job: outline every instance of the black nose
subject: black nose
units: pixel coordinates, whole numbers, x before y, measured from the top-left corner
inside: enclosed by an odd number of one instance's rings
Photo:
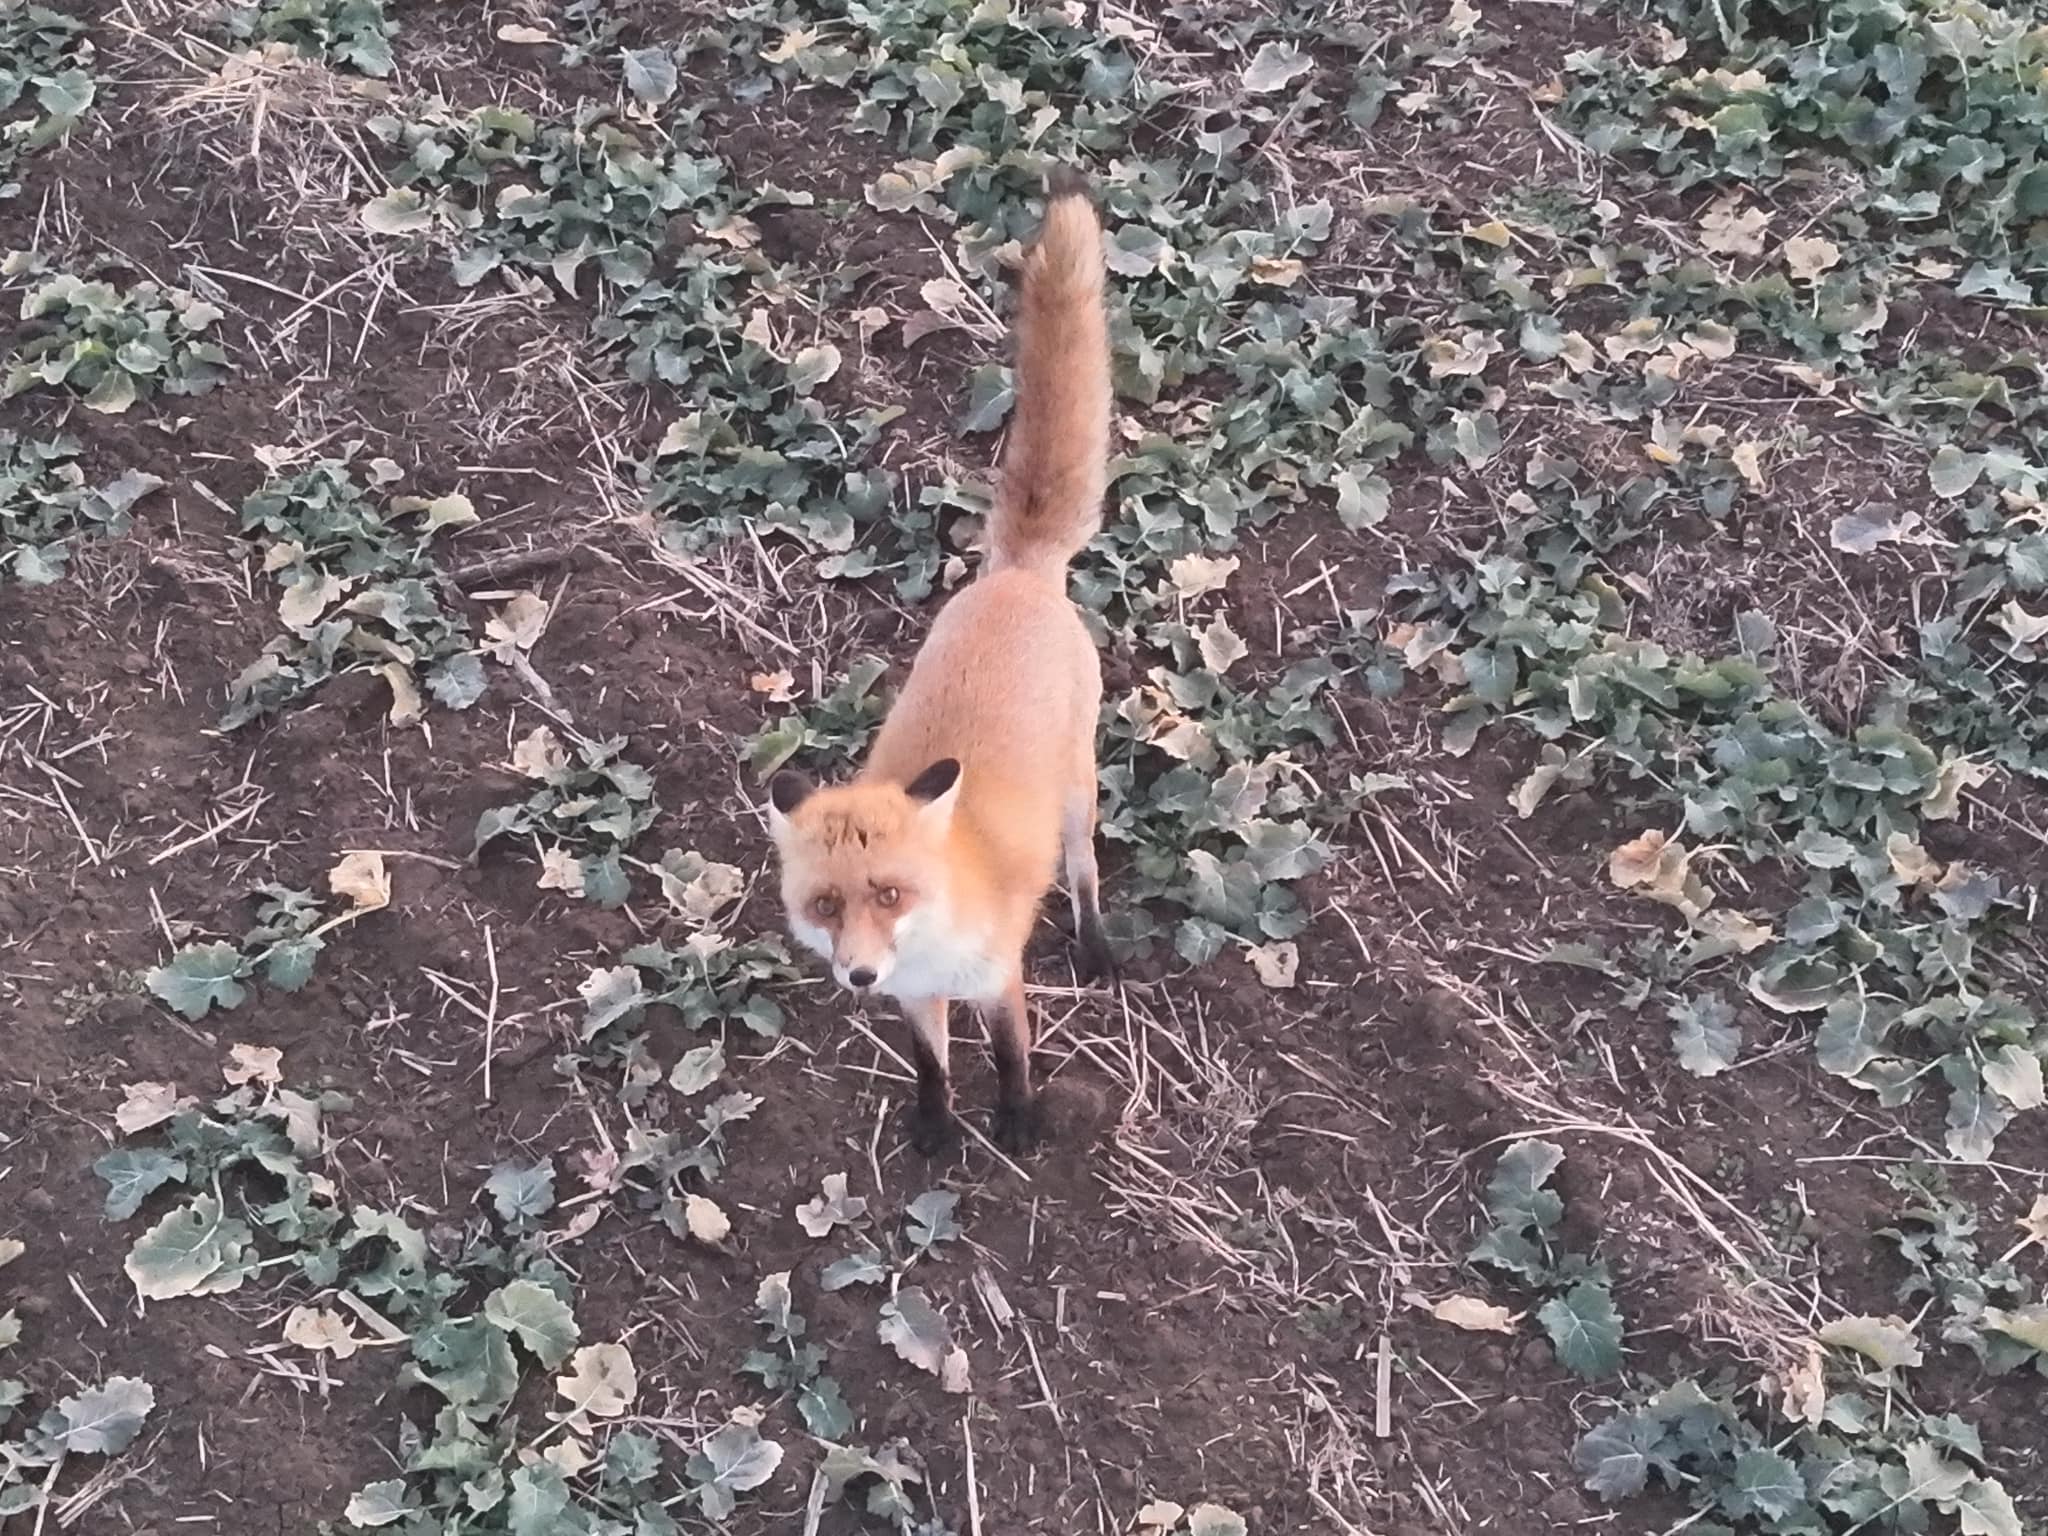
[[[871,968],[863,967],[851,970],[848,974],[849,983],[856,988],[865,988],[873,985],[877,978],[877,973]]]

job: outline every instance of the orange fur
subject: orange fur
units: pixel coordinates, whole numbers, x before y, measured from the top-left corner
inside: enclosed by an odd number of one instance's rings
[[[1095,728],[1102,692],[1099,658],[1089,632],[1065,591],[1066,566],[1097,530],[1106,479],[1110,395],[1100,225],[1086,196],[1068,184],[1052,191],[1041,236],[1025,262],[1018,305],[1017,407],[990,523],[986,571],[942,609],[861,771],[850,784],[816,790],[781,780],[771,794],[771,819],[792,928],[799,940],[830,959],[840,983],[899,997],[914,1018],[925,1120],[945,1116],[945,1012],[948,1001],[969,1002],[991,1013],[1004,1089],[998,1127],[1026,1135],[1031,1101],[1021,959],[1043,898],[1064,866],[1090,965],[1107,962],[1094,889]]]

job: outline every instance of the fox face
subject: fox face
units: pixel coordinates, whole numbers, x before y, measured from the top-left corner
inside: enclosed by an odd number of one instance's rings
[[[818,789],[797,773],[779,773],[770,786],[769,820],[781,867],[783,898],[792,934],[799,942],[830,962],[836,981],[854,991],[894,991],[921,954],[920,935],[947,927],[947,843],[961,776],[958,761],[944,758],[908,784],[858,783]]]

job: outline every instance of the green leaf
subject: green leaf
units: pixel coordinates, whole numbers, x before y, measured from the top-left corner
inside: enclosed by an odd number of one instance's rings
[[[117,365],[108,367],[91,390],[85,396],[83,402],[86,408],[104,414],[123,414],[133,406],[138,398],[138,390],[134,377]]]
[[[1584,1379],[1596,1380],[1612,1375],[1621,1369],[1623,1325],[1606,1284],[1583,1280],[1562,1296],[1551,1299],[1537,1312],[1538,1319],[1554,1343],[1559,1361]]]
[[[1313,58],[1291,42],[1268,41],[1260,46],[1243,75],[1243,87],[1250,94],[1269,94],[1283,89],[1315,67]]]
[[[999,364],[982,364],[970,375],[970,391],[967,412],[960,422],[960,430],[968,435],[994,430],[1007,416],[1015,399],[1011,370]]]
[[[218,1294],[236,1289],[253,1269],[250,1229],[242,1222],[226,1217],[218,1200],[203,1194],[165,1216],[136,1240],[123,1265],[143,1300],[164,1300],[184,1296]]]
[[[1872,1063],[1889,1054],[1883,1046],[1894,1016],[1878,1001],[1863,995],[1842,998],[1828,1008],[1823,1022],[1814,1037],[1818,1063],[1824,1071],[1846,1078],[1855,1078]]]
[[[679,79],[675,59],[667,48],[649,47],[623,52],[622,57],[626,87],[640,100],[653,104],[665,103],[673,97],[678,87]]]
[[[249,964],[234,945],[222,942],[187,947],[177,952],[169,963],[151,970],[144,979],[150,991],[186,1019],[197,1022],[216,1006],[229,1010],[242,1004],[247,994],[239,979],[248,974]]]
[[[117,1375],[98,1386],[60,1401],[53,1414],[45,1416],[41,1428],[70,1453],[116,1455],[134,1441],[155,1404],[154,1390],[145,1380]]]
[[[768,1482],[783,1461],[783,1449],[778,1443],[764,1438],[754,1426],[732,1422],[708,1437],[688,1461],[685,1472],[698,1487],[701,1508],[715,1519],[714,1508],[730,1513],[732,1493],[751,1491]],[[725,1498],[705,1499],[706,1489],[715,1490]]]
[[[1821,1343],[1853,1351],[1871,1362],[1879,1373],[1888,1374],[1900,1368],[1917,1368],[1924,1362],[1924,1354],[1911,1328],[1898,1319],[1859,1315],[1833,1320],[1818,1330],[1816,1337]]]
[[[1126,277],[1141,278],[1160,270],[1171,257],[1173,248],[1165,236],[1141,223],[1128,223],[1119,227],[1105,245],[1105,263],[1111,271]]]
[[[854,1429],[854,1418],[837,1381],[829,1376],[820,1376],[807,1386],[797,1397],[797,1409],[808,1432],[820,1439],[833,1442],[843,1441]]]
[[[571,1504],[571,1493],[559,1469],[544,1461],[519,1468],[512,1474],[506,1512],[509,1536],[567,1536],[571,1529],[588,1529],[580,1523],[572,1528],[561,1522]]]
[[[1731,1068],[1739,1054],[1741,1039],[1731,1006],[1716,992],[1672,1003],[1666,1012],[1673,1026],[1672,1038],[1681,1067],[1696,1076],[1713,1077]]]
[[[726,1064],[722,1043],[714,1043],[687,1051],[669,1075],[669,1087],[687,1097],[703,1091],[723,1075]]]
[[[878,1339],[892,1348],[905,1361],[930,1374],[937,1375],[952,1338],[943,1318],[920,1287],[910,1286],[901,1288],[895,1298],[882,1306],[877,1332]]]
[[[927,1251],[938,1244],[961,1237],[965,1230],[952,1216],[958,1202],[958,1195],[950,1191],[935,1190],[925,1192],[911,1201],[906,1208],[910,1225],[906,1236],[919,1248]]]
[[[426,206],[421,193],[415,188],[406,187],[396,189],[371,201],[363,207],[359,216],[364,228],[375,235],[394,236],[416,233],[428,227],[432,218],[431,210]]]
[[[1648,1454],[1660,1436],[1655,1425],[1640,1414],[1623,1412],[1590,1429],[1579,1441],[1574,1452],[1574,1463],[1584,1479],[1584,1486],[1606,1502],[1634,1496],[1646,1487],[1650,1463]]]
[[[1372,528],[1383,522],[1389,512],[1391,486],[1382,476],[1370,473],[1362,475],[1347,470],[1338,472],[1332,479],[1337,492],[1336,512],[1345,529],[1356,531]]]
[[[570,1308],[548,1288],[528,1280],[516,1280],[491,1293],[484,1302],[483,1315],[494,1326],[517,1337],[543,1365],[552,1368],[561,1365],[579,1340],[578,1324]]]
[[[820,1278],[821,1288],[827,1292],[834,1292],[856,1285],[878,1284],[887,1276],[880,1253],[871,1243],[825,1267]]]
[[[1508,709],[1512,703],[1518,680],[1518,660],[1514,651],[1506,647],[1477,646],[1465,651],[1461,658],[1473,693],[1483,701],[1499,709]]]
[[[187,1178],[186,1162],[153,1148],[114,1148],[96,1161],[93,1169],[108,1185],[104,1211],[109,1219],[120,1221],[133,1216],[147,1196],[166,1183]]]
[[[276,940],[263,954],[261,963],[265,980],[283,991],[294,992],[301,991],[310,979],[316,958],[325,946],[325,941],[312,933]]]
[[[802,348],[791,361],[787,374],[791,386],[798,395],[808,395],[819,385],[832,379],[841,368],[841,351],[829,341]]]
[[[1947,499],[1959,498],[1968,492],[1982,476],[1987,461],[1984,454],[1964,452],[1951,444],[1944,444],[1934,455],[1929,467],[1929,483],[1937,495]]]
[[[1773,1449],[1757,1448],[1742,1452],[1735,1460],[1729,1489],[1722,1500],[1730,1513],[1739,1517],[1755,1515],[1768,1520],[1783,1519],[1807,1501],[1807,1490],[1796,1465]]]
[[[509,1223],[528,1221],[544,1215],[554,1206],[554,1171],[550,1163],[544,1162],[528,1167],[502,1163],[491,1174],[484,1187],[491,1196],[499,1218]]]
[[[349,1500],[344,1510],[344,1517],[358,1528],[373,1529],[393,1524],[415,1512],[417,1505],[408,1498],[407,1486],[403,1477],[372,1482],[356,1492]]]
[[[1186,1517],[1189,1536],[1248,1536],[1248,1525],[1244,1518],[1226,1507],[1211,1503],[1205,1503],[1191,1508]]]

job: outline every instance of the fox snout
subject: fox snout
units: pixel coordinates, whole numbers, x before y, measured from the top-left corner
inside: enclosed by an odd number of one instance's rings
[[[834,977],[841,985],[857,992],[869,991],[881,985],[887,978],[893,968],[893,957],[887,955],[863,957],[852,961],[835,953],[833,960]]]

